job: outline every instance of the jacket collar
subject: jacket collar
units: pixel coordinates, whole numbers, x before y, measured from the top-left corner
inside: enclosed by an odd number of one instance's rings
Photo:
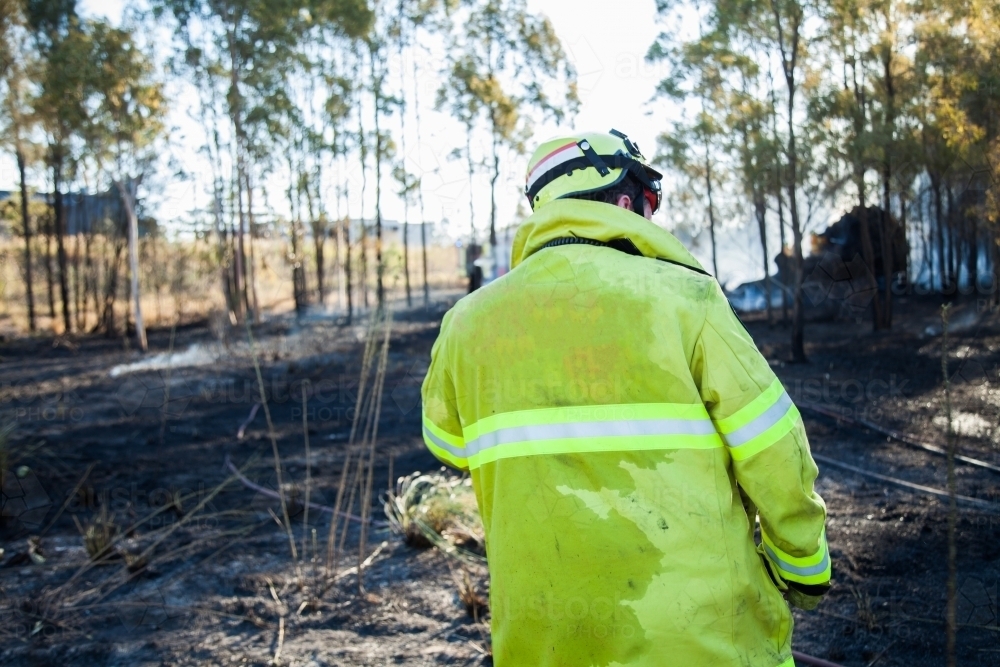
[[[552,202],[541,208],[524,221],[518,229],[512,245],[511,270],[553,239],[570,236],[584,237],[606,242],[614,239],[629,238],[645,257],[660,258],[703,270],[702,266],[673,234],[631,211],[605,203],[572,199],[561,199]]]

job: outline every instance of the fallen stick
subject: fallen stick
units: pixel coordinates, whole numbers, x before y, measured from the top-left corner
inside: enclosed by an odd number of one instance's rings
[[[273,659],[272,664],[277,666],[281,664],[280,659],[284,641],[285,629],[285,620],[283,616],[279,620],[279,626],[276,651]]]
[[[255,402],[247,419],[242,423],[237,432],[237,439],[241,441],[244,437],[246,428],[251,424],[261,406],[261,402]]]
[[[374,560],[388,545],[388,541],[383,541],[361,564],[362,569],[371,565]],[[352,574],[356,574],[359,569],[358,565],[337,574],[334,578],[335,581],[339,580]]]
[[[828,661],[801,653],[793,650],[792,653],[794,659],[798,662],[815,667],[841,667],[843,666]]]
[[[273,499],[280,500],[280,496],[277,492],[254,483],[243,475],[235,466],[227,455],[224,462],[225,467],[236,476],[241,483],[248,488]],[[310,502],[308,506],[312,509],[328,514],[333,514],[334,509],[328,506],[318,504]],[[357,522],[361,522],[363,518],[339,510],[338,515]],[[373,524],[377,526],[388,526],[388,522],[374,521]]]
[[[821,455],[812,453],[814,459],[828,465],[849,471],[864,476],[870,477],[891,484],[945,499],[949,498],[948,492],[884,475],[867,470]],[[1000,505],[991,502],[957,494],[956,499],[959,504],[985,510],[996,513],[1000,513]]]
[[[866,419],[849,417],[834,410],[805,401],[799,401],[797,406],[806,410],[855,425],[868,428],[909,446],[946,457],[947,453],[943,448],[916,440],[905,434],[895,430],[884,428]],[[1000,467],[978,459],[956,454],[954,460],[970,465],[987,469],[1000,474]]]

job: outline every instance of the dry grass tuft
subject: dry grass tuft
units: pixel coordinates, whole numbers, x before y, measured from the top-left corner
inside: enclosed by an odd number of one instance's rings
[[[84,525],[74,516],[77,527],[83,538],[85,548],[91,560],[95,562],[107,559],[112,553],[112,548],[121,531],[120,527],[116,524],[114,515],[109,515],[106,507],[102,506],[100,512],[88,523]]]
[[[453,570],[453,575],[458,591],[458,596],[460,601],[464,606],[468,614],[478,623],[484,612],[488,611],[488,601],[479,593],[475,582],[467,569],[462,568],[460,577]]]
[[[398,479],[395,493],[389,493],[384,506],[386,515],[395,532],[402,535],[408,545],[418,548],[437,547],[449,555],[482,564],[485,544],[484,531],[470,479],[438,473],[426,474],[417,473]]]
[[[873,632],[879,628],[879,621],[872,604],[869,594],[856,586],[851,586],[850,591],[855,600],[857,611],[857,618],[866,628],[869,632]]]

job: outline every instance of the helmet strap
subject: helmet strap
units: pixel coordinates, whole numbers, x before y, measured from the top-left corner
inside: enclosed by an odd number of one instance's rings
[[[641,191],[640,196],[633,199],[631,203],[632,211],[640,216],[645,216],[644,206],[643,205],[646,200],[645,193]]]

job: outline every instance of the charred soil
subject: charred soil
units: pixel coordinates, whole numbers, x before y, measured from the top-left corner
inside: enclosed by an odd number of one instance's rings
[[[141,357],[117,340],[22,338],[0,345],[0,422],[10,423],[4,511],[0,526],[0,664],[14,665],[296,664],[301,665],[488,664],[488,611],[478,603],[489,595],[486,570],[454,561],[433,549],[413,549],[389,531],[378,502],[367,546],[359,556],[357,521],[334,540],[337,561],[328,561],[329,513],[303,507],[307,488],[313,506],[334,506],[356,404],[365,327],[317,317],[270,320],[252,330],[257,343],[251,351],[244,328],[215,333],[205,324],[149,332],[151,353]],[[820,462],[819,491],[827,501],[835,586],[817,612],[796,613],[795,650],[846,665],[944,665],[948,510],[947,500]],[[945,459],[855,423],[860,419],[945,448],[939,302],[912,299],[898,304],[894,331],[873,334],[868,323],[810,323],[806,330],[808,364],[788,365],[788,329],[749,317],[748,328],[795,400],[838,412],[842,420],[802,409],[814,452],[853,467],[926,487],[946,489]],[[393,324],[373,488],[383,493],[397,476],[440,468],[421,443],[419,390],[442,314],[452,301],[443,299],[431,309],[399,312]],[[950,356],[954,426],[960,453],[1000,466],[1000,377],[1000,325],[970,302],[953,309]],[[962,665],[995,665],[1000,659],[1000,511],[962,507],[958,513],[958,660]],[[251,352],[260,359],[265,394],[278,445],[297,558],[293,559],[279,502],[235,479],[227,460],[258,488],[278,492],[270,439]],[[957,493],[1000,505],[1000,473],[959,463]],[[304,456],[303,412],[310,437],[311,457]],[[99,554],[95,565],[85,543]]]

